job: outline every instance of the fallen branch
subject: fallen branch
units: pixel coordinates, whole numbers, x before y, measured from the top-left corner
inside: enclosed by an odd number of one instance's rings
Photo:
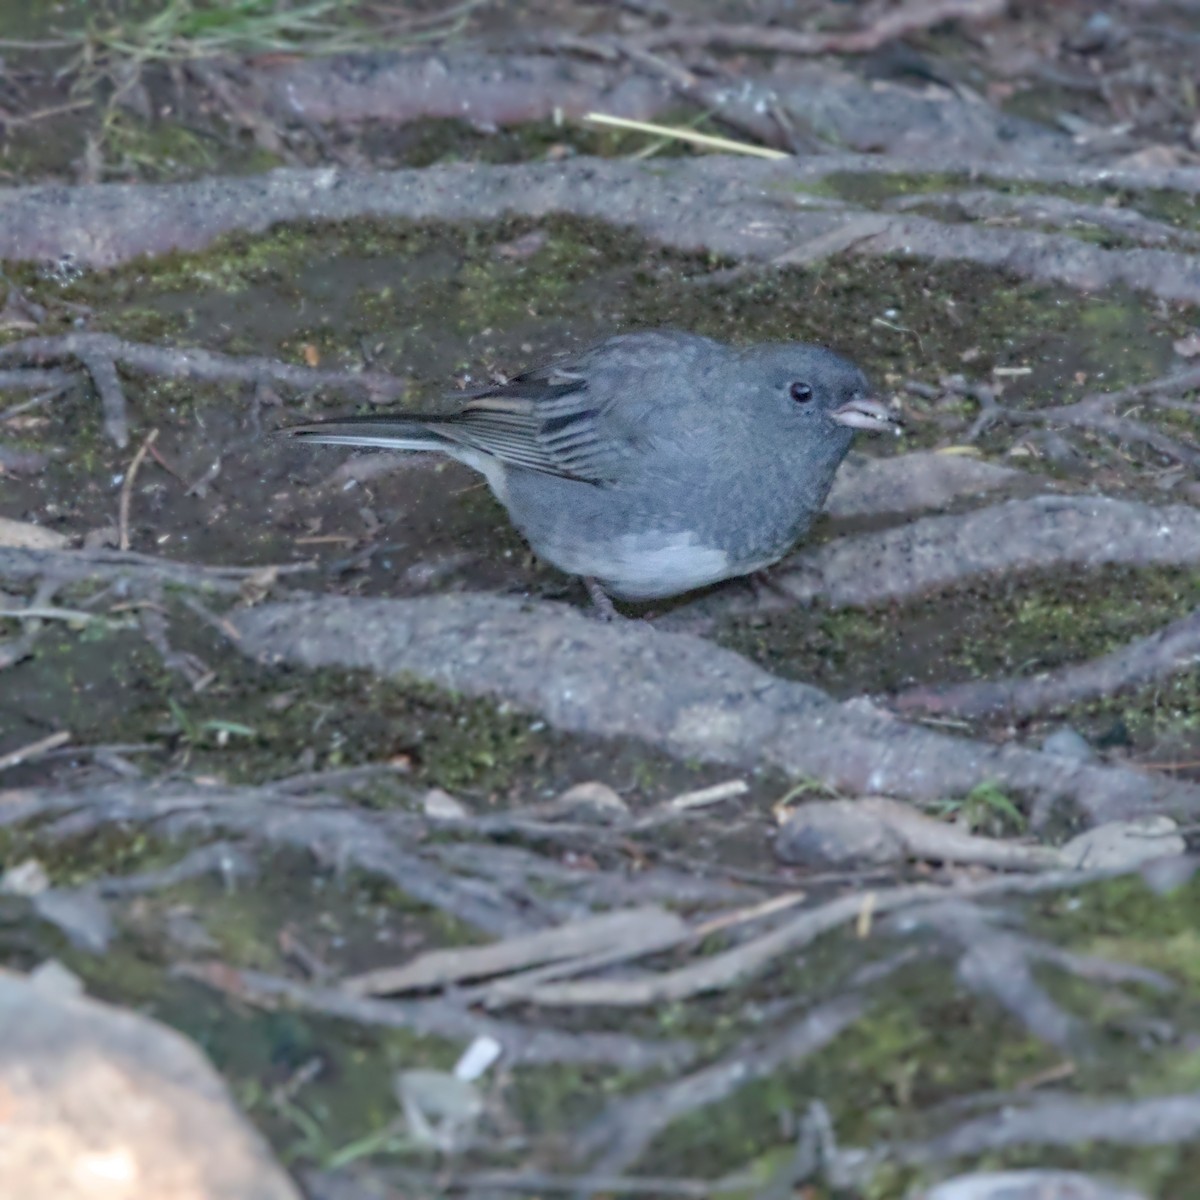
[[[679,1002],[703,994],[725,991],[746,982],[825,933],[858,918],[868,905],[873,913],[887,911],[930,898],[929,884],[847,895],[798,914],[779,927],[726,950],[666,971],[645,973],[632,978],[608,978],[556,981],[513,979],[499,980],[487,990],[487,1001],[494,1006],[506,1003],[536,1003],[544,1007],[648,1007]]]
[[[552,962],[560,963],[619,948],[623,960],[677,944],[691,933],[686,923],[679,917],[658,907],[619,911],[581,918],[554,928],[541,930],[484,946],[441,949],[427,953],[404,966],[379,968],[342,981],[341,988],[353,995],[385,995],[447,986],[488,976],[502,975]]]
[[[798,913],[772,930],[680,967],[626,978],[607,978],[555,981],[515,978],[496,981],[484,995],[489,1004],[532,1002],[547,1007],[648,1007],[679,1002],[699,995],[725,991],[748,981],[833,929],[915,906],[945,901],[949,912],[957,912],[963,899],[1058,889],[1112,876],[1116,871],[1077,872],[1058,871],[1036,876],[1014,876],[949,887],[924,883],[850,893]]]

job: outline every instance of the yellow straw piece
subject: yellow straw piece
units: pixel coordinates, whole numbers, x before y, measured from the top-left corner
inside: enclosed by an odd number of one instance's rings
[[[873,891],[869,891],[863,896],[862,903],[856,921],[856,934],[858,938],[865,939],[871,935],[874,915],[877,903],[877,894]]]
[[[771,148],[706,134],[685,128],[672,127],[593,112],[585,115],[582,120],[593,124],[641,132],[646,134],[684,141],[710,149],[774,159],[783,159],[793,157],[790,153]]]

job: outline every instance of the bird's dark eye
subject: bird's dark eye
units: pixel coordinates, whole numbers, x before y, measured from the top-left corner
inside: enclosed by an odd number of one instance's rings
[[[803,382],[792,382],[789,390],[791,399],[796,402],[802,404],[809,402],[812,399],[813,393],[811,386]]]

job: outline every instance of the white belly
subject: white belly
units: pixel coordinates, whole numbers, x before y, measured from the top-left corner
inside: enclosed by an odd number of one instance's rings
[[[631,600],[646,600],[672,596],[700,588],[756,568],[735,566],[725,551],[702,545],[694,534],[638,535],[623,535],[606,543],[592,543],[583,551],[572,546],[572,553],[561,553],[558,546],[542,548],[543,556],[568,573],[596,578],[608,592],[616,597]]]

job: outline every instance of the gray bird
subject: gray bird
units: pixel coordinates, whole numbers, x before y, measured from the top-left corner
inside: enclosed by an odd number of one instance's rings
[[[355,416],[293,427],[284,432],[312,442],[442,452],[480,472],[532,548],[555,568],[583,578],[601,614],[612,616],[610,596],[637,601],[668,597],[762,569],[784,557],[819,511],[856,430],[893,428],[896,419],[871,393],[860,369],[827,349],[798,343],[734,347],[695,334],[666,330],[620,334],[566,359],[473,392],[453,415],[401,414]]]

